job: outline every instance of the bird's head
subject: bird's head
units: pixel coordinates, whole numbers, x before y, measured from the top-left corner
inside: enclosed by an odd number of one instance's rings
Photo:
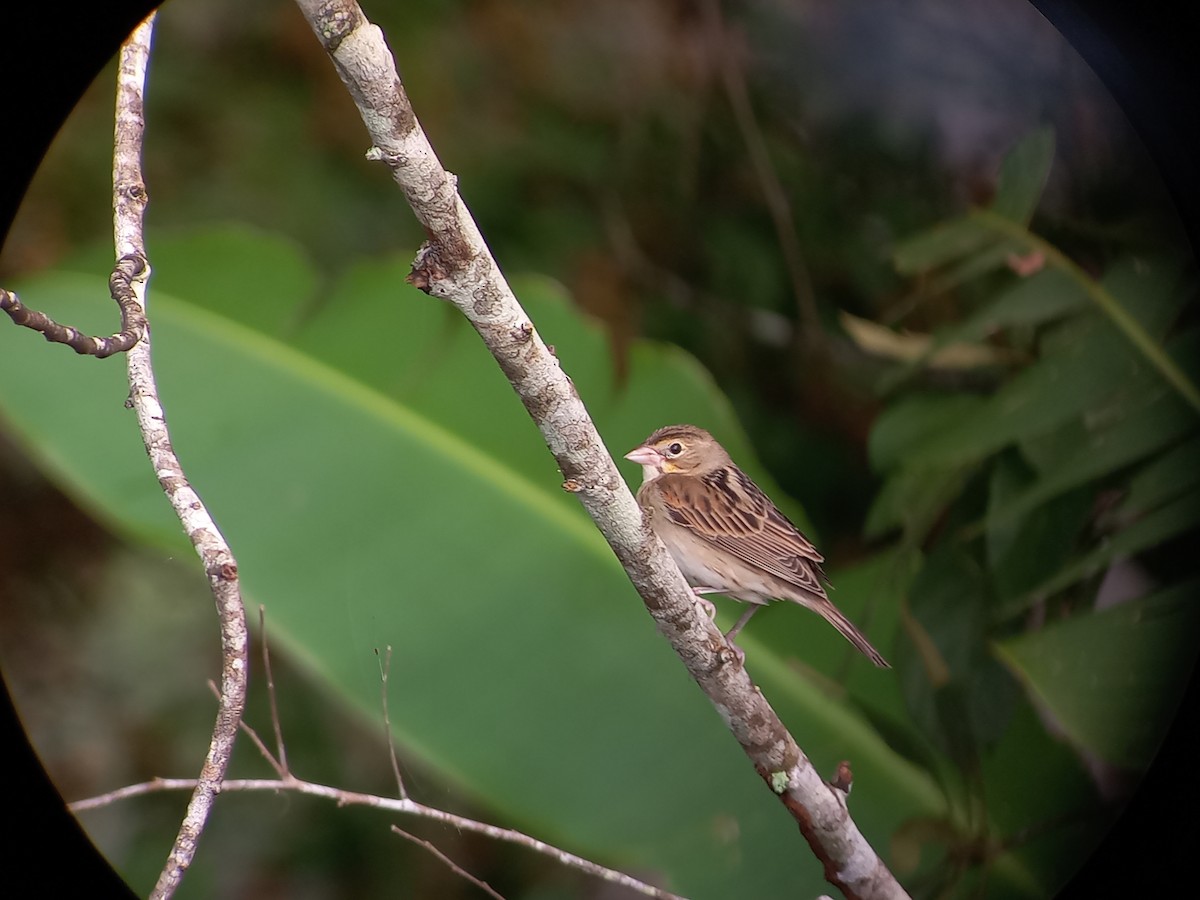
[[[666,474],[685,474],[700,475],[731,462],[729,456],[717,441],[705,430],[689,425],[673,425],[658,429],[636,448],[624,456],[643,467],[643,484]]]

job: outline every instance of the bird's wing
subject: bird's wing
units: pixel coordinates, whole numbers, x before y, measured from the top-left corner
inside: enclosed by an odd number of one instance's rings
[[[699,477],[665,475],[654,481],[667,517],[676,525],[686,528],[718,549],[800,589],[824,598],[822,557],[812,544],[775,506],[747,475],[735,466],[726,466]]]

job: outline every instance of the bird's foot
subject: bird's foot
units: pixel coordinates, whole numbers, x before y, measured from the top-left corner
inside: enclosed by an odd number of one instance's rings
[[[697,604],[701,607],[710,620],[715,620],[716,608],[714,604],[703,596],[703,592],[707,589],[699,588],[693,588],[693,592],[695,596]]]

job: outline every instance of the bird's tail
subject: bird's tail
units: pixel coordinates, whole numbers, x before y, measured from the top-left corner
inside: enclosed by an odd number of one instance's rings
[[[822,603],[804,603],[828,621],[848,640],[877,666],[883,668],[892,667],[873,646],[856,626],[829,600],[825,599]]]

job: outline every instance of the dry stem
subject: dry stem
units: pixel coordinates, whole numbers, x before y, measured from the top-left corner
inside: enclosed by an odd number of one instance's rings
[[[191,486],[174,451],[159,398],[151,360],[151,338],[148,326],[139,342],[128,351],[127,364],[130,389],[127,406],[134,408],[146,450],[161,486],[203,564],[219,613],[222,648],[222,674],[219,708],[210,746],[177,836],[151,897],[169,898],[178,887],[191,862],[214,799],[223,781],[244,707],[248,674],[247,629],[238,581],[236,561],[205,506]],[[145,286],[149,271],[143,233],[143,216],[148,197],[141,170],[144,123],[144,92],[154,14],[137,27],[121,48],[118,73],[113,173],[114,211],[114,240],[119,272],[136,260],[136,277],[130,278],[130,296],[143,317],[146,309]]]

